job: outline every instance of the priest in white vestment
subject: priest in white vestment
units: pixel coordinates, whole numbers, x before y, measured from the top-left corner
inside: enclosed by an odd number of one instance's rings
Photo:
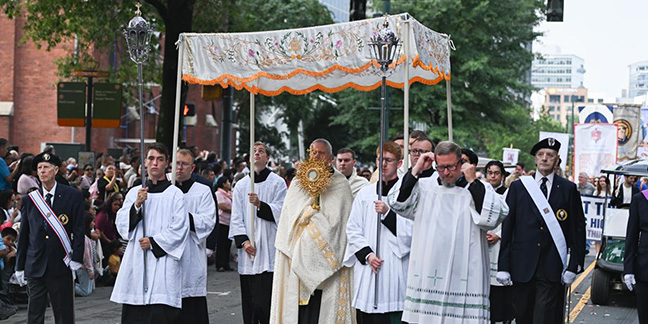
[[[211,187],[198,181],[193,173],[195,167],[193,153],[187,149],[180,149],[176,155],[177,172],[176,177],[176,185],[184,194],[185,203],[190,223],[190,230],[185,249],[181,259],[183,271],[182,304],[181,318],[183,322],[196,324],[203,323],[209,323],[206,294],[207,274],[206,251],[206,239],[211,234],[216,222],[216,206]]]
[[[356,153],[352,149],[348,148],[343,148],[338,151],[335,160],[337,170],[341,173],[348,179],[354,198],[361,189],[369,184],[369,181],[365,178],[357,175],[355,167],[357,162],[356,157]]]
[[[433,153],[422,154],[415,166],[403,178],[398,191],[393,191],[389,196],[390,207],[398,214],[414,220],[414,228],[408,275],[406,298],[402,321],[409,323],[489,323],[489,260],[486,233],[501,223],[508,213],[508,208],[501,196],[492,189],[476,179],[474,165],[461,162],[461,149],[453,142],[440,142]],[[430,168],[435,160],[437,172],[427,178],[418,178],[419,172]]]
[[[403,217],[398,217],[394,211],[390,210],[385,202],[377,200],[378,184],[373,184],[362,189],[354,200],[346,231],[348,240],[345,256],[345,265],[354,267],[354,287],[352,304],[356,309],[358,323],[370,324],[391,323],[400,323],[405,300],[407,271],[409,262],[409,256],[412,234],[413,221]],[[398,180],[397,171],[402,162],[401,148],[394,141],[388,141],[382,146],[384,150],[382,192],[385,201],[388,193]],[[377,223],[380,214],[380,234],[378,234]],[[376,299],[376,286],[378,287],[378,298]],[[376,272],[378,276],[378,286],[376,282]],[[378,238],[381,242],[377,248]],[[378,158],[376,165],[380,165]]]
[[[129,241],[121,263],[119,271],[111,297],[111,301],[122,304],[122,323],[174,323],[179,319],[182,301],[182,281],[183,273],[180,261],[187,241],[190,223],[186,209],[182,191],[167,180],[165,171],[169,163],[169,151],[163,144],[155,143],[150,146],[145,161],[149,175],[146,187],[136,186],[129,191],[122,207],[118,212],[116,218],[116,228],[121,237]]]
[[[342,174],[334,170],[330,164],[333,160],[332,148],[329,142],[323,139],[317,139],[310,146],[311,161],[321,161],[330,176],[330,181],[315,201],[307,193],[301,180],[297,177],[293,180],[287,194],[282,211],[275,244],[276,248],[275,278],[273,284],[272,295],[271,324],[294,324],[309,323],[316,324],[344,324],[355,323],[355,312],[351,305],[351,296],[353,289],[351,269],[343,265],[343,259],[347,242],[345,231],[352,203],[352,195],[348,181]],[[305,168],[306,162],[299,167]]]
[[[254,192],[250,193],[251,181],[249,174],[239,181],[233,191],[229,238],[234,240],[238,251],[238,271],[240,275],[243,324],[268,323],[270,315],[271,298],[275,260],[275,249],[274,244],[281,210],[287,190],[285,181],[279,176],[266,167],[269,159],[269,148],[261,142],[255,142],[254,147]]]

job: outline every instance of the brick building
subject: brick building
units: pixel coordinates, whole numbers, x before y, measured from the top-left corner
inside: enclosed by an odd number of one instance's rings
[[[85,144],[86,127],[62,127],[57,125],[57,93],[56,84],[60,81],[54,61],[66,55],[73,47],[73,43],[65,43],[49,51],[37,49],[34,43],[30,41],[20,44],[23,34],[24,18],[9,19],[4,13],[0,15],[0,137],[7,138],[11,144],[19,146],[21,152],[39,153],[43,143],[70,143]],[[186,133],[187,142],[200,148],[220,153],[220,139],[219,130],[212,122],[207,124],[207,114],[212,115],[217,126],[221,125],[222,101],[209,102],[201,99],[201,86],[190,86],[186,101],[196,104],[195,126],[188,126]],[[128,108],[122,107],[121,128],[93,128],[91,147],[94,152],[106,152],[108,148],[122,148],[128,146],[136,147],[139,139],[139,121],[134,119],[132,115],[127,114]],[[145,114],[145,137],[151,139],[155,137],[155,125],[158,115],[153,111]],[[127,105],[137,106],[137,102],[131,102]],[[123,64],[134,64],[130,61]],[[160,102],[158,98],[154,103]]]

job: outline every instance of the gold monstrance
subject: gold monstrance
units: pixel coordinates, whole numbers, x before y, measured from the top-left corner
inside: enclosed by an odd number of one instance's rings
[[[299,186],[312,198],[311,209],[320,210],[319,201],[319,197],[329,185],[332,174],[332,170],[330,164],[328,162],[315,159],[311,151],[310,158],[306,161],[302,161],[300,166],[299,166],[295,177],[298,179]]]

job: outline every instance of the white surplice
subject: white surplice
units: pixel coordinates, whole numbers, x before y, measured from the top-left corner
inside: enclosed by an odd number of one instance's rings
[[[274,244],[280,215],[287,189],[285,181],[276,174],[271,172],[265,181],[254,184],[254,191],[258,196],[259,200],[269,205],[272,211],[274,222],[263,219],[257,216],[256,206],[254,209],[255,237],[251,238],[251,205],[248,196],[250,189],[250,177],[248,176],[238,181],[232,196],[232,204],[230,224],[229,239],[233,239],[238,235],[247,235],[250,240],[254,240],[254,245],[256,252],[253,262],[243,249],[238,249],[238,272],[242,275],[254,275],[274,271],[275,248]]]
[[[354,267],[354,289],[352,306],[366,313],[382,313],[402,311],[405,298],[407,273],[412,235],[413,221],[396,215],[396,236],[385,225],[381,223],[380,242],[380,251],[376,252],[377,230],[377,216],[373,202],[377,200],[376,184],[372,184],[361,189],[353,203],[346,230],[348,240],[344,261],[345,266]],[[380,258],[384,260],[379,271],[379,284],[377,309],[373,308],[375,296],[375,276],[368,262],[364,266],[357,258],[355,253],[368,246]]]
[[[206,240],[214,228],[216,220],[216,206],[209,187],[199,182],[193,182],[192,186],[184,195],[186,209],[193,219],[194,231],[190,230],[189,235],[185,249],[181,259],[183,271],[183,280],[182,297],[202,297],[206,296],[207,267],[206,254]]]
[[[503,198],[493,190],[491,186],[486,186],[482,210],[478,214],[471,194],[467,187],[446,187],[438,184],[438,173],[428,178],[422,178],[417,181],[408,199],[404,202],[397,202],[398,190],[394,190],[389,197],[389,202],[392,209],[400,215],[414,219],[414,228],[407,283],[406,299],[402,320],[411,323],[488,323],[490,318],[489,287],[489,259],[486,233],[501,223],[508,213],[508,207]]]
[[[360,190],[366,186],[369,185],[369,181],[365,178],[356,174],[355,168],[351,175],[348,179],[351,190],[354,198],[355,198]]]
[[[148,197],[144,204],[144,212],[143,221],[138,222],[133,231],[129,231],[130,211],[136,200],[138,191],[142,185],[131,188],[126,197],[122,207],[118,212],[116,218],[116,228],[121,237],[128,240],[128,244],[123,256],[119,272],[111,297],[112,302],[134,305],[164,304],[177,308],[181,307],[182,278],[183,274],[180,261],[187,241],[189,228],[189,219],[186,210],[182,191],[176,187],[169,184],[164,191],[157,193],[148,192]],[[160,258],[156,258],[151,250],[144,252],[140,246],[139,239],[143,237],[142,223],[145,222],[146,236],[151,237],[166,254]],[[145,275],[148,285],[148,291],[144,292],[144,281]],[[146,254],[146,275],[144,272],[144,258]]]

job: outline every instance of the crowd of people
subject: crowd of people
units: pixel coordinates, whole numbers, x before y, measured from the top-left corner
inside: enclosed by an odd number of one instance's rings
[[[191,147],[174,152],[177,169],[175,183],[171,183],[171,152],[161,143],[150,145],[142,157],[136,150],[117,158],[101,153],[96,162],[80,166],[74,158],[60,159],[52,146],[37,154],[9,152],[9,141],[0,138],[0,267],[3,275],[0,296],[0,320],[17,313],[16,299],[26,287],[29,297],[28,322],[42,322],[49,295],[56,322],[74,322],[73,296],[88,297],[97,285],[114,286],[111,300],[122,305],[122,323],[208,323],[206,292],[207,266],[214,265],[218,272],[238,270],[240,277],[243,323],[512,323],[561,323],[564,310],[565,289],[583,269],[585,249],[585,222],[580,195],[610,197],[612,205],[629,208],[640,192],[648,188],[648,179],[629,176],[615,180],[612,187],[607,176],[593,177],[580,173],[576,184],[562,177],[558,152],[561,144],[552,138],[539,141],[531,151],[537,170],[527,170],[521,162],[509,173],[502,162],[493,159],[479,171],[477,154],[450,141],[435,143],[424,132],[414,131],[406,138],[400,135],[376,148],[376,170],[360,167],[355,152],[347,147],[335,151],[325,138],[312,141],[306,161],[273,164],[269,146],[256,141],[252,155],[228,161],[218,160],[216,154]],[[146,182],[142,183],[140,162],[146,164]],[[630,283],[644,294],[645,284]],[[410,155],[403,155],[407,139]]]

